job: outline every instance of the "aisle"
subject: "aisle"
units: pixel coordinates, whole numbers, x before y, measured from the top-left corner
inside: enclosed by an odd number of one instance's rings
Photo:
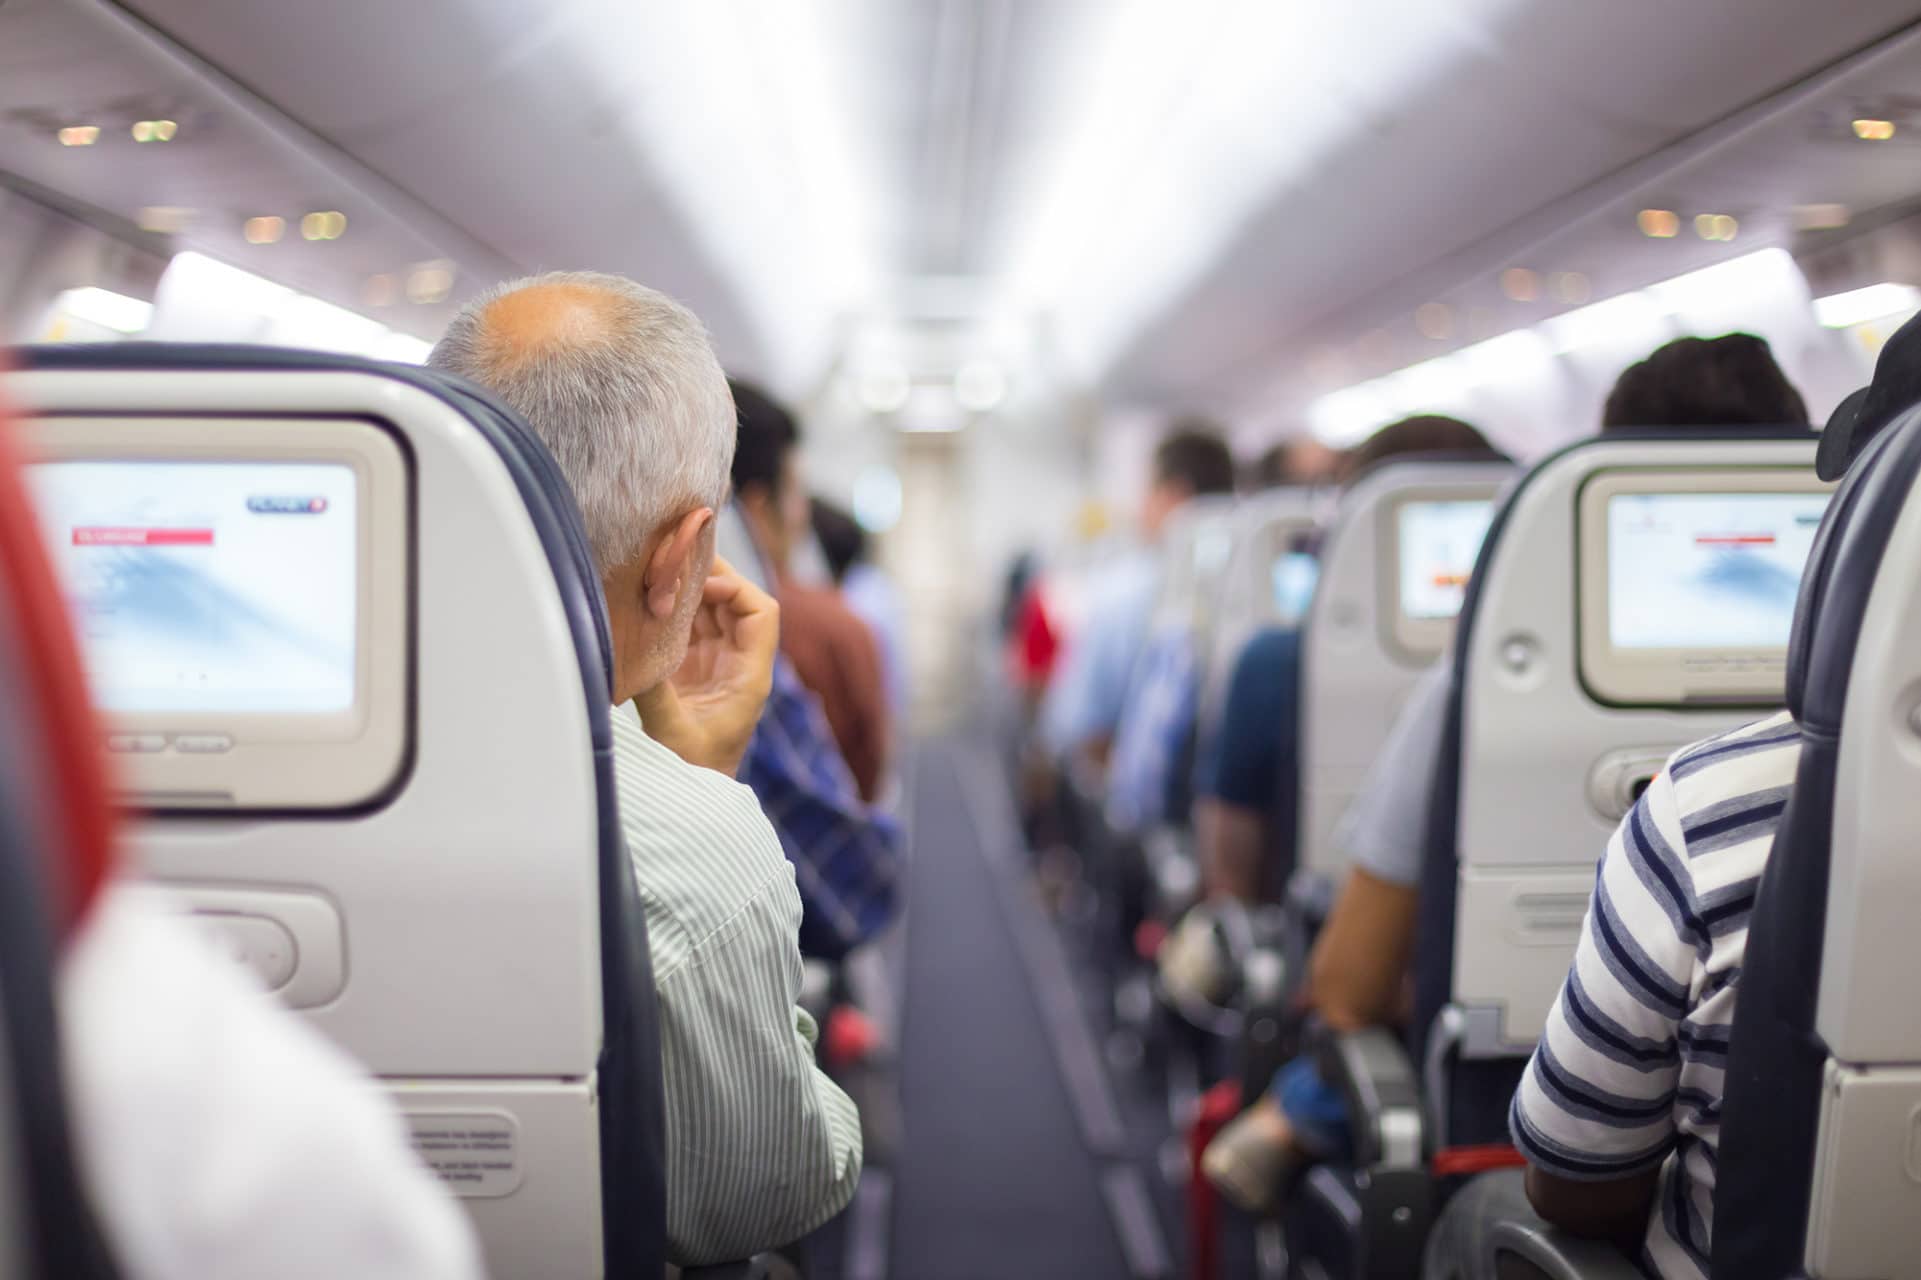
[[[914,851],[910,873],[900,1056],[906,1136],[895,1175],[891,1275],[901,1280],[1035,1280],[1130,1274],[1113,1216],[1115,1201],[1130,1198],[1088,1139],[1120,1128],[1090,1043],[1062,1036],[1060,993],[1041,945],[1039,912],[1027,918],[1009,892],[1022,892],[1011,858],[1005,814],[993,809],[995,777],[983,745],[959,738],[927,743],[919,752],[914,777]],[[1072,1095],[1063,1075],[1077,1080]]]

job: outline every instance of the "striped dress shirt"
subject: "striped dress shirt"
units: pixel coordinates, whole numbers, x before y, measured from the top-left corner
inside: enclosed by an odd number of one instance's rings
[[[1605,852],[1575,960],[1512,1105],[1509,1128],[1531,1164],[1573,1181],[1618,1179],[1659,1167],[1661,1175],[1640,1261],[1643,1271],[1664,1278],[1703,1278],[1708,1268],[1724,1076],[1741,967],[1755,892],[1790,793],[1800,752],[1800,736],[1792,718],[1786,712],[1677,752],[1624,820]]]
[[[646,735],[631,704],[613,708],[616,783],[621,820],[646,916],[659,1008],[665,1098],[668,1252],[675,1264],[691,1265],[743,1258],[797,1240],[841,1210],[851,1197],[862,1167],[861,1133],[857,1108],[815,1065],[816,1025],[796,1004],[802,975],[797,936],[802,911],[793,870],[751,790],[717,772],[692,766]]]

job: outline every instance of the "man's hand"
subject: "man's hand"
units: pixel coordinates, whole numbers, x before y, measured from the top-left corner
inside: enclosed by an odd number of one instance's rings
[[[779,633],[779,609],[774,599],[740,575],[725,561],[716,558],[694,618],[687,657],[676,675],[633,700],[647,733],[690,763],[733,776],[738,770],[770,690]]]

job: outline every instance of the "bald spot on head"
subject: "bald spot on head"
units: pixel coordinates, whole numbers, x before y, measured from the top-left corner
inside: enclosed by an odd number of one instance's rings
[[[564,280],[536,283],[508,292],[488,303],[479,315],[484,360],[500,371],[517,370],[555,352],[606,337],[621,301],[607,289],[585,283]]]

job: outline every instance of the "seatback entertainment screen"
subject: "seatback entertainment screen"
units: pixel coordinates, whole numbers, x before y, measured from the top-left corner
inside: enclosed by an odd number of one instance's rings
[[[1399,609],[1404,617],[1423,620],[1449,620],[1459,614],[1467,585],[1492,518],[1493,504],[1490,500],[1409,501],[1400,508],[1398,526]]]
[[[47,461],[30,467],[29,479],[51,554],[72,608],[97,706],[110,713],[326,713],[350,710],[356,696],[357,492],[353,467],[323,462],[136,461],[112,460]]]
[[[1803,570],[1829,498],[1825,493],[1627,493],[1607,499],[1608,637],[1616,649],[1694,649],[1709,650],[1785,648]]]

